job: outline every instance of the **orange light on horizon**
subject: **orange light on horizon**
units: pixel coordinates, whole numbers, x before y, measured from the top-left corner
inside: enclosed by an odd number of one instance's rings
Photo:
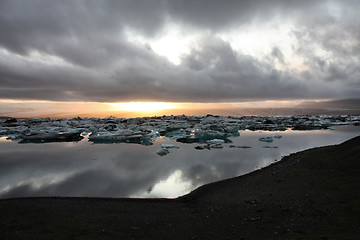
[[[111,115],[119,117],[139,117],[161,115],[205,115],[209,113],[214,114],[223,114],[228,115],[235,114],[239,114],[239,109],[272,108],[293,107],[302,102],[304,100],[274,100],[247,102],[195,102],[136,102],[138,101],[129,102],[65,102],[38,100],[26,100],[0,99],[0,116],[23,118],[46,117],[61,118],[82,116],[80,117],[106,117]]]
[[[168,102],[126,102],[122,103],[107,103],[111,106],[115,108],[115,110],[125,111],[138,112],[147,112],[163,110],[171,109],[175,109],[177,108],[176,104]]]

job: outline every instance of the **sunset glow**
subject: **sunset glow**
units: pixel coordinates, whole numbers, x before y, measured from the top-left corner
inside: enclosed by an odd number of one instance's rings
[[[62,118],[71,117],[106,117],[110,116],[123,117],[137,117],[167,115],[204,115],[208,114],[225,115],[231,114],[236,115],[246,114],[241,109],[280,108],[289,108],[294,107],[302,102],[302,100],[282,100],[242,102],[197,103],[195,102],[134,102],[103,103],[95,102],[67,102],[23,100],[0,99],[0,116],[19,117],[17,118],[42,117]],[[320,101],[315,98],[314,101]]]
[[[337,0],[323,1],[213,1],[167,1],[149,0],[131,4],[127,1],[50,1],[43,0],[35,1],[12,0],[3,2],[0,9],[1,29],[0,52],[0,99],[6,99],[1,110],[3,116],[44,116],[49,111],[55,111],[55,116],[65,117],[70,115],[103,116],[112,111],[122,116],[161,114],[186,114],[181,109],[202,110],[192,114],[206,114],[209,109],[218,109],[224,114],[236,114],[233,108],[274,107],[289,107],[288,102],[352,99],[360,97],[359,78],[359,47],[358,34],[360,1],[345,2]],[[21,106],[12,101],[24,101],[27,106]],[[231,108],[225,113],[224,108]]]
[[[48,240],[74,234],[90,238],[104,237],[109,239],[124,238],[179,239],[220,237],[226,239],[278,237],[288,239],[313,237],[347,239],[360,234],[355,220],[360,214],[354,191],[358,187],[360,126],[360,0],[255,0],[196,0],[192,1],[178,0],[0,0],[0,205],[1,239],[40,238],[44,231]],[[243,182],[254,183],[245,188]],[[239,192],[229,198],[228,193]],[[344,200],[343,193],[351,193]],[[25,219],[26,226],[18,225]]]
[[[126,103],[110,103],[108,104],[116,108],[114,110],[126,111],[135,112],[149,112],[161,110],[172,109],[176,108],[175,104],[167,102],[130,102]]]

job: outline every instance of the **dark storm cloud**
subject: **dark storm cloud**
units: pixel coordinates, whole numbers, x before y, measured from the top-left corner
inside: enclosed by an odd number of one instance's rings
[[[177,1],[155,0],[144,1],[124,0],[120,1],[100,0],[69,0],[59,1],[37,0],[5,0],[0,2],[0,98],[56,100],[67,101],[126,101],[143,100],[216,102],[255,99],[278,99],[323,98],[357,96],[360,92],[352,86],[358,86],[360,74],[358,69],[360,46],[359,40],[360,26],[355,10],[349,9],[345,10],[345,6],[359,6],[358,1],[329,1],[325,2],[272,0],[240,1]],[[238,52],[227,42],[216,35],[234,28],[239,29],[250,24],[260,27],[273,19],[292,20],[299,26],[292,33],[296,40],[293,45],[293,50],[304,59],[306,71],[276,68],[276,61],[284,65],[289,63],[281,46],[271,46],[268,56],[263,59]],[[167,59],[158,55],[148,43],[139,43],[129,39],[126,34],[129,31],[143,36],[147,39],[155,39],[163,34],[163,29],[171,23],[201,35],[188,54],[183,55],[181,65],[174,65]],[[325,49],[330,55],[318,54],[316,49]],[[327,6],[332,7],[333,11],[327,10]]]
[[[179,19],[183,22],[190,25],[202,28],[206,28],[214,30],[220,30],[234,25],[238,26],[255,22],[262,21],[265,19],[271,19],[276,14],[288,15],[296,13],[299,10],[303,11],[308,9],[317,5],[314,1],[307,0],[303,1],[290,0],[240,0],[242,1],[234,0],[221,1],[211,0],[197,0],[193,1],[181,0],[179,1],[168,1],[168,8],[172,17]]]
[[[350,9],[345,6],[352,6],[353,9],[357,9],[360,5],[360,1],[351,1],[339,2],[333,1],[338,4],[333,14],[327,14],[324,12],[320,12],[316,15],[310,15],[306,18],[301,19],[300,23],[303,27],[294,31],[298,44],[296,49],[297,53],[305,59],[305,63],[309,68],[308,75],[308,79],[314,82],[318,82],[329,88],[332,95],[339,98],[346,96],[359,96],[360,70],[357,66],[360,62],[360,44],[359,40],[360,34],[360,21],[355,10]]]
[[[198,50],[193,50],[191,54],[184,59],[184,63],[189,68],[197,72],[199,78],[205,80],[193,80],[191,87],[198,83],[197,87],[192,94],[197,94],[200,99],[206,99],[208,94],[211,93],[210,97],[219,101],[226,93],[226,98],[230,100],[243,99],[279,98],[283,98],[300,97],[304,95],[303,91],[312,92],[307,86],[297,83],[296,79],[288,73],[275,70],[270,64],[260,62],[251,56],[239,54],[233,50],[229,44],[219,39],[212,39],[208,37],[201,42],[202,49]],[[293,81],[288,81],[290,77]],[[190,79],[191,75],[186,77]],[[194,69],[194,62],[196,67]],[[258,94],[261,91],[261,95]],[[299,92],[302,92],[300,96]]]
[[[78,40],[86,40],[90,42],[96,41],[98,37],[115,36],[121,32],[126,25],[137,29],[142,32],[150,34],[157,30],[163,23],[163,19],[164,15],[161,6],[154,1],[141,1],[125,0],[119,1],[85,0],[68,0],[60,1],[34,0],[30,1],[22,0],[5,0],[0,3],[1,14],[0,19],[1,43],[8,48],[19,53],[24,53],[32,48],[39,49],[46,51],[52,51],[57,44],[77,44]],[[140,18],[137,12],[142,16]]]

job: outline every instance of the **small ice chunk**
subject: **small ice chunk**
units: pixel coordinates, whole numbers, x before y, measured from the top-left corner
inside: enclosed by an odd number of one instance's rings
[[[251,148],[251,146],[243,145],[237,145],[239,146],[233,145],[228,146],[231,148],[241,148],[246,149],[247,148]]]
[[[179,145],[169,144],[161,144],[161,148],[165,149],[176,148],[174,149],[179,149],[180,148]]]
[[[202,146],[198,146],[194,147],[196,150],[204,150],[204,147]]]
[[[279,139],[282,138],[282,135],[276,134],[277,135],[273,135],[273,138]]]
[[[18,136],[14,135],[8,135],[6,139],[9,140],[13,140],[17,139]]]
[[[30,135],[25,135],[21,136],[22,140],[22,143],[33,142],[66,142],[79,141],[84,138],[81,135],[80,137],[80,133],[62,133],[56,134],[42,133],[44,134]]]
[[[265,137],[259,138],[259,141],[267,142],[271,143],[269,142],[273,142],[273,137],[271,136],[267,136],[269,137]]]
[[[218,144],[210,144],[210,148],[213,149],[222,149],[223,148],[222,144],[216,143]]]
[[[156,153],[160,156],[164,156],[168,154],[169,154],[169,150],[165,149],[162,149]]]
[[[201,141],[197,138],[187,137],[183,137],[185,138],[180,138],[176,139],[177,142],[188,143],[193,143]]]
[[[213,139],[211,140],[206,141],[207,143],[214,144],[222,144],[226,142],[222,139]]]

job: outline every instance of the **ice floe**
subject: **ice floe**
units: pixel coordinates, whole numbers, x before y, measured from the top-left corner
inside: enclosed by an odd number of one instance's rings
[[[229,148],[243,148],[241,149],[253,148],[251,146],[243,145],[237,145],[239,146],[233,145],[229,145]]]
[[[31,143],[42,142],[67,142],[80,141],[84,137],[79,134],[81,133],[43,133],[45,134],[41,134],[25,135],[20,137],[21,139],[20,143],[33,142]]]
[[[222,144],[226,142],[222,139],[213,139],[211,140],[206,141],[207,143],[216,144]]]
[[[170,153],[168,149],[162,149],[160,150],[156,153],[160,156],[164,156]]]
[[[263,137],[259,138],[259,141],[265,142],[269,142],[270,143],[274,141],[274,140],[273,136],[269,136],[267,137]]]
[[[161,144],[161,148],[168,149],[172,148],[179,149],[180,148],[179,145],[169,144]]]
[[[258,131],[284,131],[288,129],[297,130],[306,130],[333,129],[337,126],[348,125],[360,126],[360,116],[341,115],[299,116],[216,116],[212,115],[202,116],[190,116],[180,115],[178,116],[163,116],[136,118],[119,118],[111,116],[106,118],[80,118],[80,117],[64,119],[38,118],[28,119],[0,118],[0,135],[9,139],[23,143],[40,142],[66,142],[80,141],[84,138],[93,143],[132,143],[146,145],[152,145],[154,140],[159,137],[186,144],[198,144],[195,149],[219,149],[224,147],[239,148],[246,148],[250,146],[244,146],[226,145],[233,142],[229,138],[241,136],[239,131],[245,130]],[[270,143],[281,138],[281,134],[276,134],[269,136],[264,136],[258,140]],[[180,147],[179,145],[163,144],[159,155],[168,154],[165,150]]]

